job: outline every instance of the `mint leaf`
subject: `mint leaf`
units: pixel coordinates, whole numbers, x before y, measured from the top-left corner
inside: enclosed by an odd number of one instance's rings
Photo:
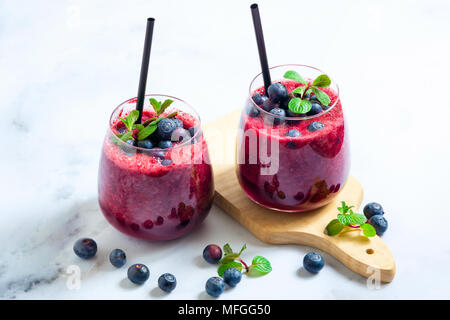
[[[133,129],[143,130],[145,127],[144,125],[140,124],[135,124],[134,126],[133,124]]]
[[[350,224],[350,220],[349,217],[351,216],[344,214],[339,214],[338,213],[337,218],[341,224],[345,226]]]
[[[154,132],[157,128],[157,126],[151,124],[149,125],[143,129],[139,131],[138,136],[137,135],[138,140],[142,140],[146,138]]]
[[[230,253],[232,254],[226,254],[219,262],[223,264],[225,264],[235,260],[240,257],[239,254],[235,253]]]
[[[309,112],[310,111],[312,107],[312,103],[310,101],[306,100],[302,100],[300,106],[301,114],[305,114]]]
[[[298,87],[291,92],[294,96],[301,97],[303,94],[306,88],[306,86],[300,86]]]
[[[299,98],[294,98],[289,101],[288,107],[293,113],[300,114],[304,114],[310,111],[312,107],[312,105],[310,101],[306,100],[302,100]]]
[[[166,118],[171,118],[175,117],[178,113],[176,110],[175,112],[173,112],[166,116]]]
[[[150,98],[150,103],[158,116],[160,114],[161,106],[161,102],[159,102],[155,99],[154,98]]]
[[[124,134],[120,137],[121,140],[126,142],[127,141],[131,139],[134,140],[133,136],[133,132],[131,131],[128,132]]]
[[[119,121],[120,119],[124,124],[129,132],[130,130],[131,132],[132,128],[130,128],[127,120],[121,117],[119,117]]]
[[[243,251],[247,248],[246,245],[247,244],[244,244],[239,253],[239,257],[241,255]]]
[[[327,87],[331,84],[331,80],[330,79],[327,75],[323,74],[321,75],[319,75],[313,82],[312,86],[320,87],[323,88]]]
[[[367,237],[372,237],[376,235],[376,231],[374,227],[372,225],[368,224],[364,224],[360,226],[363,231],[363,234]]]
[[[225,244],[223,248],[225,250],[223,250],[225,254],[225,255],[230,254],[234,253],[233,252],[230,245],[228,243],[226,244]]]
[[[152,122],[153,121],[158,119],[157,117],[153,117],[148,119],[142,124],[145,126]]]
[[[167,99],[162,103],[162,105],[160,111],[160,113],[163,113],[167,107],[168,108],[173,102],[173,100]]]
[[[333,236],[336,235],[340,232],[341,232],[344,226],[338,219],[334,219],[326,226],[325,233],[328,234],[329,236]]]
[[[314,92],[316,97],[321,104],[326,107],[327,106],[329,105],[331,101],[329,97],[326,93],[319,89],[315,87],[311,87],[312,91]]]
[[[290,70],[286,72],[283,77],[287,79],[291,79],[306,85],[307,83],[300,75],[300,74],[295,71]]]
[[[222,277],[224,272],[228,269],[233,267],[238,269],[240,272],[242,269],[242,264],[238,262],[234,261],[232,262],[228,262],[230,263],[223,264],[218,267],[218,275]]]
[[[365,216],[361,214],[355,213],[353,213],[347,216],[349,224],[354,225],[361,225],[365,224],[367,220]]]
[[[252,263],[249,267],[248,275],[253,276],[261,276],[269,273],[273,270],[272,269],[270,262],[265,258],[261,256],[257,256],[253,258]]]

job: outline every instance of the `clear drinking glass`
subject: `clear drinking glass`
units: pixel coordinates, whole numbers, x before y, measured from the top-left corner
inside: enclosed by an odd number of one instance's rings
[[[189,137],[167,149],[144,149],[124,142],[116,137],[124,128],[118,117],[124,118],[136,105],[136,98],[132,98],[119,105],[112,113],[103,146],[99,170],[98,187],[99,204],[104,215],[110,224],[125,234],[138,238],[154,241],[175,239],[188,233],[198,226],[206,217],[212,205],[214,191],[213,176],[206,142],[200,129],[193,137]],[[148,99],[152,97],[159,101],[170,99],[174,101],[164,114],[169,114],[178,110],[177,118],[183,120],[185,129],[195,126],[201,128],[200,118],[194,109],[185,102],[177,98],[163,95],[146,95],[144,102],[143,122],[155,115]]]
[[[298,117],[283,117],[274,115],[257,105],[251,97],[256,93],[265,94],[263,78],[260,73],[251,82],[246,105],[241,114],[237,144],[236,170],[239,181],[246,194],[255,202],[268,208],[281,211],[292,212],[308,211],[322,206],[330,202],[343,187],[348,177],[350,165],[348,134],[337,84],[332,81],[330,87],[322,89],[331,99],[329,107],[317,115]],[[291,70],[297,71],[306,81],[311,81],[324,72],[318,69],[303,65],[281,65],[270,69],[273,82],[282,82],[290,92],[301,84],[299,82],[282,78],[286,71]],[[297,130],[301,135],[294,137],[285,135],[290,130]]]

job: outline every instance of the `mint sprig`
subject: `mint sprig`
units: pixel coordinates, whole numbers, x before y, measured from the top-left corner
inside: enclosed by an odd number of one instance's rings
[[[265,275],[271,272],[272,268],[270,262],[265,258],[261,256],[257,256],[253,258],[252,262],[249,266],[241,257],[241,255],[246,249],[247,247],[245,243],[239,252],[234,252],[231,247],[228,243],[224,245],[223,250],[224,254],[223,258],[219,261],[220,265],[218,268],[218,273],[221,277],[225,271],[230,268],[236,268],[241,271],[244,271],[247,275],[252,276],[260,276]]]
[[[347,227],[347,231],[361,230],[366,237],[372,237],[376,235],[376,231],[372,225],[368,224],[365,216],[361,214],[353,212],[352,208],[355,206],[348,206],[343,200],[340,205],[342,206],[337,208],[339,212],[336,219],[329,222],[325,229],[325,233],[331,236],[337,235]]]
[[[167,99],[163,102],[157,100],[153,98],[150,98],[150,103],[155,111],[156,117],[149,118],[142,124],[137,124],[135,123],[139,117],[139,110],[132,110],[125,118],[119,117],[119,118],[124,124],[128,132],[116,134],[122,141],[135,140],[135,136],[139,140],[144,140],[156,131],[158,122],[164,118],[172,118],[178,115],[176,111],[171,113],[165,117],[160,115],[173,103],[173,100]],[[137,130],[137,135],[134,134],[133,130]]]
[[[314,93],[320,103],[325,107],[326,107],[330,104],[331,100],[327,94],[319,88],[325,88],[331,85],[331,81],[329,77],[325,74],[320,75],[311,83],[305,81],[301,75],[295,71],[290,70],[285,73],[283,77],[287,79],[294,80],[304,85],[296,88],[291,93],[294,97],[290,101],[288,107],[290,111],[296,114],[304,114],[308,113],[311,109],[312,105],[310,101],[304,97],[309,94]]]

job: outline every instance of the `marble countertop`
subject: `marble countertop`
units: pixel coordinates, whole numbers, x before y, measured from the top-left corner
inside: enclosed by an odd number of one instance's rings
[[[397,262],[397,275],[393,282],[374,289],[368,287],[365,280],[325,253],[326,266],[318,276],[310,276],[300,269],[303,255],[312,248],[292,245],[277,246],[261,243],[217,206],[197,231],[182,239],[161,243],[142,242],[121,234],[107,224],[97,205],[97,173],[101,145],[111,110],[121,101],[136,95],[146,17],[155,16],[156,21],[147,92],[172,94],[188,101],[199,111],[205,123],[243,106],[250,79],[260,71],[248,1],[213,2],[209,1],[104,1],[68,0],[63,1],[4,1],[0,3],[0,81],[2,144],[0,193],[2,206],[0,217],[0,298],[37,299],[203,299],[205,282],[216,270],[202,261],[201,252],[206,243],[230,243],[236,248],[247,242],[249,257],[260,254],[272,260],[273,273],[258,279],[245,279],[237,288],[224,292],[221,299],[357,299],[450,298],[450,248],[448,234],[450,216],[446,199],[450,186],[450,138],[449,59],[450,3],[446,1],[327,1],[308,3],[296,1],[259,1],[270,65],[302,63],[325,69],[339,84],[349,126],[352,151],[352,174],[360,180],[365,190],[365,202],[378,201],[384,205],[390,226],[383,238],[390,248]],[[142,287],[134,287],[126,278],[126,269],[113,269],[107,258],[109,251],[117,247],[125,249],[131,262],[145,263],[151,270],[150,280]],[[84,236],[94,237],[99,245],[97,257],[91,261],[81,261],[72,252],[74,240]],[[179,284],[173,294],[165,295],[157,288],[157,277],[164,272],[175,273]],[[78,287],[72,277],[78,270],[82,276]]]

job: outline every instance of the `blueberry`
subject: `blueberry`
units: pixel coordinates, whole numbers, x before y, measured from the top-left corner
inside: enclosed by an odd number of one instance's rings
[[[313,121],[315,122],[310,123],[307,128],[308,131],[313,132],[320,130],[321,130],[326,126],[322,123],[317,121]]]
[[[272,83],[268,88],[268,95],[271,100],[275,103],[277,103],[282,102],[288,98],[288,93],[286,87],[281,83]]]
[[[146,140],[140,140],[137,142],[137,146],[141,148],[150,149],[154,148],[153,147],[153,142],[148,139],[144,139]]]
[[[165,152],[163,151],[153,151],[149,154],[152,156],[158,159],[164,159],[165,157]]]
[[[180,127],[178,127],[172,132],[171,137],[171,141],[176,142],[181,142],[189,140],[191,137],[191,136],[188,130],[185,129]]]
[[[173,122],[174,121],[176,128],[184,128],[184,124],[182,120],[177,118],[172,118]]]
[[[311,95],[309,93],[305,95],[304,96],[303,98],[307,100],[310,100],[311,99]]]
[[[250,106],[250,108],[248,112],[248,114],[249,116],[254,118],[255,117],[259,116],[260,112],[256,107],[252,106]]]
[[[388,223],[384,216],[380,214],[379,214],[372,216],[369,220],[369,224],[370,224],[375,228],[376,232],[376,234],[380,236],[384,234],[388,227]]]
[[[319,103],[319,100],[318,100],[316,95],[312,95],[309,100],[312,102],[316,102]]]
[[[310,116],[318,114],[322,112],[322,108],[320,104],[314,102],[313,101],[312,106],[311,110],[307,113],[307,116]]]
[[[89,259],[95,256],[95,255],[97,251],[97,246],[96,242],[92,239],[88,238],[84,238],[77,240],[74,245],[73,248],[74,251],[77,256],[83,259]]]
[[[161,161],[161,163],[163,166],[167,166],[171,164],[172,162],[172,161],[168,159],[165,159]]]
[[[218,263],[219,261],[222,257],[222,252],[221,248],[217,245],[213,244],[210,244],[206,246],[203,251],[203,256],[205,260],[209,263],[214,264]]]
[[[135,264],[131,266],[130,266],[127,273],[128,277],[130,281],[136,284],[142,284],[149,279],[150,272],[146,265],[140,264]]]
[[[169,293],[175,289],[177,283],[176,278],[175,276],[169,273],[165,273],[159,277],[158,281],[158,285],[160,289],[164,291]]]
[[[234,287],[235,286],[241,281],[242,275],[241,271],[240,271],[236,268],[233,267],[233,268],[226,269],[223,275],[224,282],[230,286]]]
[[[161,140],[158,144],[158,148],[163,149],[167,149],[172,147],[172,142],[169,140]]]
[[[284,109],[278,108],[274,108],[269,112],[272,114],[276,116],[278,116],[273,118],[273,124],[276,125],[277,125],[284,122],[284,119],[276,118],[279,117],[286,117],[286,113]]]
[[[252,100],[253,100],[255,104],[259,105],[259,106],[263,104],[264,101],[268,99],[266,96],[262,96],[261,94],[256,94],[252,96]]]
[[[189,132],[192,137],[198,132],[200,132],[201,135],[201,129],[199,127],[195,126],[194,126],[190,128],[189,127]]]
[[[109,258],[109,259],[112,265],[118,268],[119,268],[126,264],[126,255],[124,251],[120,249],[115,249],[110,253]]]
[[[306,254],[303,260],[303,265],[306,270],[312,273],[317,273],[322,269],[324,265],[324,261],[323,257],[319,254],[314,252],[309,252],[311,253]]]
[[[220,296],[223,292],[225,288],[225,283],[223,279],[219,277],[210,277],[206,283],[205,288],[207,293],[211,296],[216,297]]]
[[[262,106],[262,109],[268,112],[275,108],[279,108],[281,106],[277,103],[275,103],[269,99],[265,101]]]
[[[164,118],[158,122],[157,127],[156,133],[159,138],[163,140],[169,140],[172,133],[176,127],[176,126],[175,122],[171,119]]]
[[[286,132],[285,136],[293,137],[297,137],[301,135],[299,131],[294,129],[289,130],[288,132]]]
[[[364,214],[368,220],[369,219],[375,215],[383,215],[384,213],[384,211],[381,205],[375,202],[373,202],[366,205],[363,210]]]

